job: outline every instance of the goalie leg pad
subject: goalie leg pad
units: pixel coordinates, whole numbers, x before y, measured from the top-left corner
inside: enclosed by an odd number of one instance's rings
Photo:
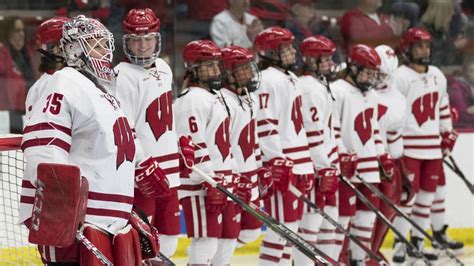
[[[68,247],[63,247],[61,248],[52,246],[48,246],[38,245],[38,250],[40,254],[43,264],[52,263],[79,263],[79,243],[75,242],[74,244]]]
[[[84,236],[104,255],[114,264],[113,252],[112,235],[109,234],[92,225],[86,224],[84,227],[83,232]],[[84,245],[80,244],[79,246],[80,260],[80,266],[103,266],[103,264],[91,251],[87,249]]]
[[[131,225],[127,225],[124,229],[120,230],[113,238],[113,243],[114,265],[117,266],[133,266],[131,265],[140,266],[142,261],[140,243],[138,233]]]
[[[67,247],[72,245],[75,241],[75,236],[78,229],[84,220],[87,201],[88,183],[86,179],[80,175],[80,171],[77,166],[57,164],[42,163],[38,165],[36,190],[29,234],[29,242],[41,245],[61,247]]]

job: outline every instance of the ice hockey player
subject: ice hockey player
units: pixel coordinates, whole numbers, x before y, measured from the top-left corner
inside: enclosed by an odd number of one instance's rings
[[[347,73],[345,78],[338,80],[331,84],[331,89],[336,100],[335,109],[339,116],[341,128],[342,144],[339,148],[340,152],[340,166],[341,174],[349,179],[375,206],[379,207],[379,199],[364,186],[360,182],[354,175],[358,175],[366,181],[377,187],[380,182],[379,169],[379,163],[385,176],[392,177],[394,169],[393,160],[385,152],[379,134],[379,128],[377,120],[378,112],[378,102],[376,93],[372,89],[375,85],[381,62],[380,58],[374,49],[365,45],[354,45],[349,49],[347,65]],[[376,216],[367,206],[357,199],[354,192],[345,184],[340,184],[339,189],[339,223],[346,228],[352,216],[351,227],[351,232],[368,246],[370,243]],[[350,246],[351,254],[351,265],[363,265],[366,254],[363,249],[351,242]]]
[[[212,177],[231,191],[232,173],[229,125],[230,121],[224,99],[218,91],[222,86],[225,73],[220,50],[211,40],[199,40],[188,43],[183,50],[183,56],[189,88],[181,94],[173,106],[176,111],[177,132],[182,135],[190,135],[196,147],[195,167]],[[189,265],[204,264],[228,265],[235,248],[238,231],[237,215],[234,203],[228,201],[227,197],[216,188],[210,186],[194,171],[188,174],[183,172],[180,176],[181,185],[178,192],[184,214],[187,234],[191,241],[189,252]]]
[[[151,9],[131,9],[122,23],[125,34],[123,38],[123,50],[129,61],[118,64],[114,69],[118,73],[117,80],[117,96],[123,110],[127,117],[136,137],[137,150],[142,150],[142,159],[152,157],[147,161],[157,165],[157,179],[153,180],[159,189],[157,193],[151,194],[147,191],[141,191],[139,185],[135,192],[135,205],[146,213],[150,222],[159,229],[162,254],[170,258],[174,253],[178,243],[178,236],[180,232],[180,215],[177,188],[180,184],[179,177],[179,165],[178,142],[172,108],[172,85],[173,75],[170,68],[166,62],[158,57],[161,49],[160,26],[160,21]]]
[[[256,129],[257,101],[255,90],[258,88],[261,76],[256,64],[252,53],[247,49],[237,46],[229,46],[221,50],[226,71],[226,79],[224,83],[224,87],[221,91],[226,100],[230,115],[230,141],[233,158],[233,171],[240,180],[234,180],[234,193],[245,199],[248,202],[252,201],[256,206],[260,206],[260,197],[265,198],[271,195],[273,189],[270,169],[266,167],[262,167],[261,157]],[[256,241],[260,234],[262,222],[247,213],[248,212],[242,211],[240,220],[241,230],[239,234],[237,246],[241,246],[249,242]]]
[[[333,118],[334,100],[329,85],[334,75],[335,64],[331,58],[336,51],[336,47],[332,41],[324,36],[316,35],[303,40],[299,47],[304,67],[303,74],[298,80],[296,86],[300,89],[302,96],[302,112],[304,126],[308,140],[311,157],[317,171],[317,177],[314,189],[309,192],[308,197],[337,222],[338,214],[336,195],[338,184],[338,157]],[[332,258],[338,260],[333,253],[335,249],[335,228],[319,214],[310,208],[304,208],[302,220],[299,225],[299,230],[302,236]],[[311,263],[302,253],[296,252],[294,261],[296,265],[307,265]]]
[[[69,20],[69,18],[60,17],[56,17],[44,21],[38,28],[36,34],[36,39],[37,51],[41,54],[40,61],[39,70],[42,74],[41,76],[28,91],[25,104],[26,116],[25,116],[27,120],[31,111],[38,98],[46,85],[45,85],[55,71],[61,69],[64,65],[64,59],[60,45],[60,40],[62,36],[62,30],[63,24]]]
[[[262,161],[272,169],[272,175],[274,183],[277,189],[276,193],[264,201],[265,208],[269,214],[292,230],[296,231],[298,227],[298,222],[302,214],[302,202],[287,190],[290,184],[297,186],[302,192],[307,193],[312,190],[314,183],[314,170],[309,151],[301,110],[301,95],[296,87],[297,77],[289,70],[296,62],[296,51],[293,47],[294,37],[289,30],[279,27],[271,27],[257,34],[254,44],[258,54],[260,67],[263,69],[260,87],[257,91],[258,96],[257,129],[260,148],[263,154]],[[291,265],[292,245],[272,231],[268,231],[264,237],[260,249],[260,265]]]
[[[441,169],[443,152],[448,152],[452,150],[455,140],[450,117],[448,98],[446,94],[447,81],[442,72],[436,67],[430,64],[432,35],[423,28],[410,28],[402,37],[399,48],[405,62],[393,74],[394,84],[406,98],[406,108],[407,116],[403,131],[403,138],[404,150],[403,157],[404,173],[410,179],[412,192],[410,195],[415,195],[413,207],[411,211],[411,218],[422,228],[427,228],[429,224],[430,210],[433,203]],[[431,260],[437,260],[437,255],[423,251],[423,234],[412,227],[411,234],[411,242]],[[396,238],[393,261],[400,263],[405,261],[406,253],[406,246]],[[409,225],[402,217],[396,217],[394,224],[400,232],[404,234],[408,233]],[[412,251],[408,250],[408,256],[413,257]]]
[[[399,160],[403,154],[403,148],[402,131],[405,119],[405,108],[406,102],[405,98],[394,85],[392,81],[392,74],[398,67],[398,59],[394,50],[390,47],[386,45],[379,45],[375,49],[381,60],[380,72],[379,73],[378,84],[374,87],[378,97],[378,114],[377,118],[379,126],[381,140],[387,153],[395,160],[397,167],[394,168],[394,173],[392,177],[386,177],[383,172],[380,173],[381,179],[379,189],[396,204],[400,203],[402,191],[401,175],[399,171],[400,165]],[[384,255],[379,251],[389,227],[379,219],[377,219],[375,225],[371,245],[371,249],[379,255]],[[380,201],[380,210],[391,222],[395,217],[396,213],[391,207]]]
[[[42,191],[49,186],[37,182],[37,166],[41,163],[55,163],[63,166],[74,165],[80,168],[80,175],[88,179],[89,189],[87,199],[78,199],[87,202],[83,210],[85,214],[85,223],[80,230],[114,265],[141,265],[141,252],[136,230],[129,225],[134,195],[135,147],[132,131],[117,101],[109,92],[109,86],[115,77],[111,64],[114,48],[112,35],[99,21],[81,16],[72,19],[64,24],[61,44],[66,60],[66,67],[54,73],[32,110],[30,119],[24,130],[22,148],[27,162],[20,206],[20,221],[26,225],[33,231],[55,230],[55,236],[65,236],[64,228],[77,231],[67,223],[51,228],[41,220],[33,219],[37,217],[63,217],[64,213],[56,213],[65,206],[43,204],[32,213],[33,205],[41,197],[46,198],[54,195],[43,195]],[[38,247],[43,263],[50,265],[61,263],[68,263],[86,265],[103,265],[83,244],[76,242],[70,246],[59,247],[39,245]],[[61,193],[61,198],[65,201],[70,194]],[[74,210],[69,210],[74,215],[81,216]],[[57,177],[68,173],[56,172]],[[52,241],[52,239],[41,239],[41,241]]]

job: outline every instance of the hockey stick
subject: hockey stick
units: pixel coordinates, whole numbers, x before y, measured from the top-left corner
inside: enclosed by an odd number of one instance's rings
[[[341,231],[344,235],[348,237],[356,244],[360,247],[372,258],[376,260],[381,264],[389,265],[389,263],[376,254],[370,249],[366,246],[356,237],[347,230],[330,216],[321,209],[317,207],[315,203],[314,203],[293,185],[289,185],[289,191],[295,195],[298,198],[307,204],[324,218],[335,227]]]
[[[451,162],[450,164],[448,161],[444,160],[443,161],[450,169],[459,176],[473,195],[474,193],[474,185],[466,178],[464,174],[460,169],[452,156],[451,155],[448,157]]]
[[[396,229],[391,223],[362,193],[345,177],[341,175],[340,174],[340,179],[353,191],[355,192],[357,196],[370,210],[376,214],[376,216],[384,222],[398,237],[401,240],[415,253],[418,257],[423,259],[427,265],[431,265],[429,261],[411,242],[407,240],[405,236]]]
[[[453,253],[449,251],[449,249],[442,245],[438,242],[430,235],[423,230],[418,224],[411,219],[402,211],[384,194],[378,189],[358,175],[355,175],[371,192],[375,194],[394,210],[407,221],[416,229],[420,232],[436,247],[444,251],[446,255],[450,258],[454,260],[460,265],[464,265]]]
[[[327,265],[339,265],[324,253],[306,241],[297,234],[270,216],[265,214],[252,202],[248,205],[214,180],[209,176],[196,167],[192,167],[193,171],[201,176],[207,183],[216,188],[234,201],[250,214],[266,224],[268,228],[269,228],[288,241],[295,245],[295,247],[305,255],[316,263]]]
[[[105,265],[109,266],[113,266],[113,263],[93,244],[85,237],[81,231],[77,231],[76,235],[76,239],[78,240],[94,255]]]
[[[160,251],[157,256],[162,262],[169,266],[175,266],[174,262],[162,253]]]

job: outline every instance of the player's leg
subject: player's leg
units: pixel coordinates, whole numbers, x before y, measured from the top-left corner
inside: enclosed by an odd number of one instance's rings
[[[205,196],[201,195],[197,196],[186,197],[180,200],[184,215],[187,235],[191,240],[191,244],[189,248],[189,258],[188,265],[205,264],[210,264],[211,260],[216,254],[218,243],[218,237],[221,237],[222,231],[222,212],[210,212],[206,210],[205,201]]]
[[[354,217],[352,218],[351,233],[361,241],[365,245],[369,248],[371,241],[374,224],[375,224],[376,214],[369,209],[364,203],[359,200],[358,199],[356,204],[357,210]],[[364,261],[367,255],[367,254],[362,248],[351,241],[350,245],[351,253],[351,264],[355,262],[359,263]],[[379,208],[379,198],[373,193],[365,186],[360,184],[356,184],[356,186],[362,193],[375,207]],[[378,189],[378,183],[371,184]]]
[[[335,254],[336,241],[335,236],[336,238],[336,228],[330,222],[325,219],[323,219],[320,229],[317,235],[317,244],[321,251],[327,254],[332,258],[337,261],[338,254]],[[324,200],[325,200],[324,212],[330,216],[333,220],[338,221],[339,212],[337,205],[337,194],[333,194],[335,195],[326,196]]]
[[[222,214],[223,216],[222,222],[223,226],[222,233],[222,237],[218,239],[218,245],[216,253],[211,262],[212,265],[230,265],[230,261],[233,254],[235,250],[240,230],[241,210],[234,202],[228,202]]]
[[[261,221],[256,218],[245,211],[242,211],[241,216],[241,230],[238,237],[237,242],[237,248],[242,246],[246,244],[257,240],[261,233],[261,228],[263,224]],[[256,200],[252,202],[257,206],[260,206],[260,199],[256,199]]]
[[[344,183],[340,183],[339,188],[339,200],[338,205],[339,215],[338,222],[344,229],[348,229],[351,218],[355,214],[356,210],[356,196],[354,192]],[[341,254],[346,252],[342,250],[345,238],[344,233],[336,229],[335,238],[335,247],[334,251],[335,257],[339,262],[340,260]]]
[[[440,177],[436,191],[435,196],[431,210],[431,222],[433,233],[433,238],[438,242],[452,250],[456,254],[462,254],[464,245],[462,242],[452,240],[447,236],[446,231],[448,227],[446,223],[445,215],[446,215],[445,209],[446,187],[446,179],[444,170],[441,166]]]
[[[411,212],[413,221],[419,225],[423,229],[427,229],[429,225],[431,208],[434,200],[436,188],[438,183],[440,170],[442,166],[441,160],[424,160],[421,165],[420,174],[420,189],[415,198],[415,202]],[[411,229],[411,242],[421,251],[423,250],[424,242],[424,235],[419,231],[413,228]],[[429,260],[436,260],[437,256],[431,253],[423,252]],[[411,257],[415,256],[408,249],[408,255]]]
[[[299,201],[296,197],[289,193],[282,194],[280,191],[276,191],[274,195],[264,201],[264,205],[267,212],[278,221],[282,223],[290,229],[296,231],[298,227],[296,220]],[[283,238],[271,230],[267,230],[260,247],[259,261],[260,265],[278,265],[282,259],[287,241]]]
[[[180,233],[180,216],[179,203],[176,189],[171,189],[171,196],[164,198],[156,198],[156,210],[155,219],[153,222],[154,226],[159,229],[160,245],[160,252],[169,258],[169,257],[173,256],[176,250],[178,242],[178,237]]]

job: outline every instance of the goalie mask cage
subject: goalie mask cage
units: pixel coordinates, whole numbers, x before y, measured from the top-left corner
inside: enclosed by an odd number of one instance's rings
[[[1,179],[0,186],[0,265],[41,265],[41,261],[36,246],[28,243],[28,231],[25,226],[18,224],[20,195],[25,162],[20,148],[21,140],[21,135],[7,135],[9,136],[0,135],[0,175]]]

